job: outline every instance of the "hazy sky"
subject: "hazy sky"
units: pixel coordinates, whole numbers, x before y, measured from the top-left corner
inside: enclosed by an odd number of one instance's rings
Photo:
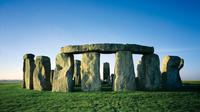
[[[171,55],[177,55],[184,59],[185,64],[181,71],[181,78],[185,80],[200,80],[200,1],[198,0],[152,0],[128,0],[130,1],[122,0],[54,0],[0,0],[0,79],[22,79],[23,54],[32,53],[36,55],[45,55],[51,57],[51,66],[53,70],[55,67],[55,57],[60,51],[61,47],[73,44],[108,43],[121,43],[138,44],[150,46],[154,46],[155,53],[159,55],[161,63],[164,56]],[[106,61],[110,62],[111,69],[111,73],[113,73],[115,61],[115,57],[114,53],[109,55],[101,55],[101,71],[102,69],[102,63]],[[140,55],[133,55],[135,67],[140,58]],[[75,59],[80,59],[82,55],[75,55]]]

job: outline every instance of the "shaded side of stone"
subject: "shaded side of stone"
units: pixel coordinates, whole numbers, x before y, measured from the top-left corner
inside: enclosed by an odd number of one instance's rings
[[[73,79],[74,67],[74,58],[73,54],[65,54],[61,53],[56,56],[56,67],[54,73],[53,84],[52,91],[59,92],[71,92],[73,89],[73,81],[72,77]]]
[[[23,83],[23,88],[32,89],[33,89],[33,72],[35,68],[34,59],[34,55],[32,54],[28,54],[24,55],[23,70],[23,81],[22,85]]]
[[[79,60],[75,60],[74,63],[74,77],[75,85],[81,85],[81,72],[80,74],[81,66],[81,61]]]
[[[134,67],[133,62],[132,53],[129,51],[118,51],[116,54],[115,72],[114,91],[132,91],[136,90],[135,77]]]
[[[51,70],[50,78],[51,88],[53,84],[54,71],[55,70]]]
[[[100,71],[100,54],[96,52],[92,52],[90,53],[85,53],[82,55],[81,66],[81,87],[82,91],[100,91],[101,89]]]
[[[146,55],[143,55],[142,58],[141,63],[139,60],[137,69],[138,77],[139,90],[146,90],[151,91],[158,90],[160,86],[160,80],[161,76],[160,67],[160,63],[158,55],[154,54],[150,54]]]
[[[34,90],[51,90],[51,86],[50,79],[51,69],[50,58],[46,56],[37,56],[36,58],[35,65],[36,65],[33,75],[33,86]]]
[[[162,87],[165,89],[170,90],[174,90],[180,88],[182,86],[182,82],[180,77],[180,73],[179,72],[181,68],[182,68],[184,64],[184,60],[177,56],[165,56],[163,59],[162,67],[161,71],[162,75]]]
[[[106,63],[103,63],[103,80],[107,83],[111,82],[110,81],[110,66],[108,62],[104,62]]]

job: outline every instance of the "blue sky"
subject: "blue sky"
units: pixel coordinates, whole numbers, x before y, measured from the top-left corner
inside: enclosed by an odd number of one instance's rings
[[[185,64],[181,71],[181,78],[185,80],[200,80],[200,71],[199,67],[200,59],[200,4],[199,0],[138,0],[60,0],[0,0],[0,79],[22,79],[22,69],[23,55],[27,53],[32,53],[36,55],[45,55],[50,57],[52,69],[55,69],[55,56],[58,54],[61,47],[73,44],[107,43],[123,43],[138,44],[150,46],[154,46],[155,53],[159,55],[161,63],[164,56],[171,55],[175,55],[179,56],[185,60]],[[110,62],[111,66],[111,73],[113,73],[115,60],[115,54],[111,54],[109,55],[101,55],[101,71],[102,69],[102,63],[106,61]],[[135,67],[136,70],[136,65],[141,56],[139,55],[133,55]],[[75,55],[75,59],[80,59],[82,55]]]

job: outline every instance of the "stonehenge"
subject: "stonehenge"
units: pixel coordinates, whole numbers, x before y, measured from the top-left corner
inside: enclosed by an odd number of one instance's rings
[[[37,56],[36,59],[35,64],[36,66],[33,73],[33,89],[36,90],[51,90],[50,76],[51,70],[50,58],[46,56]]]
[[[56,56],[56,67],[54,73],[53,84],[52,91],[59,92],[71,92],[73,89],[73,79],[72,81],[74,70],[74,56],[71,54],[65,54],[61,53]]]
[[[118,51],[116,54],[115,72],[115,78],[113,88],[114,86],[114,91],[132,91],[136,90],[135,80],[135,76],[133,63],[132,54],[130,51]]]
[[[138,84],[139,90],[150,90],[148,91],[158,90],[160,86],[160,79],[161,75],[160,70],[160,63],[158,55],[154,54],[150,54],[146,55],[143,55],[141,61],[138,62],[137,70],[138,80]]]
[[[82,91],[100,91],[101,89],[100,71],[100,54],[96,52],[91,52],[89,53],[85,53],[82,55],[81,64],[81,87]]]
[[[70,92],[74,91],[74,86],[81,86],[81,90],[86,92],[95,91],[101,91],[102,82],[106,82],[110,88],[112,84],[112,91],[134,91],[138,90],[151,91],[159,90],[160,88],[164,88],[167,90],[173,90],[181,87],[182,84],[179,71],[184,66],[184,60],[177,56],[167,56],[163,58],[162,68],[160,72],[160,62],[158,54],[154,54],[154,48],[135,44],[121,44],[105,43],[103,44],[97,44],[75,45],[71,45],[60,48],[60,53],[56,56],[55,69],[51,70],[50,58],[46,56],[37,56],[34,61],[34,54],[25,54],[23,58],[24,59],[23,66],[23,77],[22,88],[32,89],[41,91],[46,90],[54,92]],[[103,81],[101,80],[100,75],[100,54],[110,54],[115,52],[115,62],[114,73],[110,74],[110,66],[108,62],[103,63]],[[141,54],[142,57],[137,66],[137,77],[135,77],[135,73],[132,54]],[[74,54],[82,54],[81,60],[74,60]]]
[[[182,86],[182,82],[180,76],[180,72],[179,74],[180,69],[184,66],[184,60],[177,56],[165,56],[163,59],[162,70],[161,68],[162,80],[162,85],[164,89],[170,90],[174,90],[180,88]]]
[[[23,88],[32,89],[33,89],[33,72],[35,68],[34,59],[35,56],[32,54],[26,54],[25,56],[24,54],[23,60],[24,58],[23,69]]]
[[[107,82],[105,83],[110,83],[110,66],[108,62],[104,62],[106,63],[103,63],[103,81]]]
[[[118,51],[129,51],[135,54],[152,54],[154,52],[154,48],[152,47],[145,46],[133,44],[117,44],[106,43],[102,44],[91,44],[87,45],[89,44],[83,45],[71,45],[64,47],[62,47],[60,51],[62,52],[60,53],[69,53],[76,54],[90,52],[95,52],[108,54],[109,53],[116,53]]]

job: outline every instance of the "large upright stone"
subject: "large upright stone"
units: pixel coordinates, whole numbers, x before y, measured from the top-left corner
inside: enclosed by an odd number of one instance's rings
[[[149,55],[144,55],[142,56],[142,60],[138,62],[137,72],[138,78],[138,82],[139,86],[138,86],[140,90],[150,90],[148,91],[158,90],[160,86],[160,80],[161,76],[160,69],[160,63],[158,55],[154,54],[147,54]]]
[[[136,89],[135,80],[134,66],[133,64],[132,53],[129,51],[118,51],[116,54],[115,72],[114,91],[134,91]]]
[[[73,54],[65,54],[61,53],[56,56],[56,67],[54,72],[54,76],[53,83],[52,91],[61,92],[71,92],[73,89],[73,79],[72,81],[74,70],[74,58]]]
[[[110,67],[108,62],[104,62],[106,63],[103,63],[103,80],[107,83],[111,82],[110,81]]]
[[[89,53],[85,53],[82,55],[81,66],[81,87],[82,91],[97,91],[101,90],[101,86],[100,73],[100,54],[95,52],[91,52]]]
[[[34,59],[34,55],[32,54],[26,54],[25,56],[24,54],[23,60],[24,58],[23,69],[23,82],[22,85],[23,83],[23,88],[32,89],[33,89],[33,72],[35,68]]]
[[[162,77],[162,85],[165,89],[169,90],[173,90],[181,87],[182,85],[182,83],[179,72],[181,68],[182,68],[184,64],[184,60],[177,56],[166,56],[163,58],[162,71],[161,69]]]
[[[50,76],[51,70],[50,58],[46,56],[37,56],[36,59],[35,63],[36,65],[33,75],[33,84],[34,86],[33,85],[34,90],[51,90]]]
[[[81,61],[79,60],[75,60],[74,63],[74,77],[75,85],[81,85],[81,76],[80,71],[81,67],[80,69],[81,63]]]

